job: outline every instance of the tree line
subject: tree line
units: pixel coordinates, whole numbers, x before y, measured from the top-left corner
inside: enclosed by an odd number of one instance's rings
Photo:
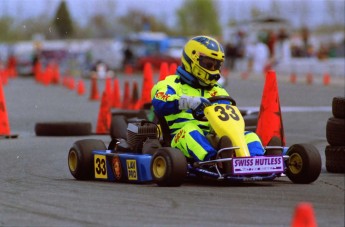
[[[53,17],[42,15],[19,22],[15,18],[8,16],[0,17],[0,42],[14,42],[24,40],[30,40],[37,34],[41,34],[47,39],[71,39],[94,38],[111,38],[115,37],[119,34],[124,35],[134,32],[145,30],[164,32],[169,35],[178,36],[178,35],[187,36],[201,34],[207,34],[215,36],[222,36],[222,28],[220,23],[218,1],[214,0],[184,0],[183,4],[175,13],[177,19],[176,24],[173,28],[168,26],[165,21],[139,10],[133,9],[129,10],[127,14],[123,16],[115,16],[110,12],[115,12],[116,6],[116,1],[112,0],[103,0],[102,3],[107,9],[106,11],[98,11],[89,18],[88,17],[86,26],[80,26],[77,21],[73,21],[69,10],[65,0],[61,1]],[[270,14],[282,15],[283,12],[294,17],[300,17],[300,21],[308,21],[307,17],[311,10],[305,1],[296,1],[292,0],[290,4],[292,13],[290,13],[279,4],[277,0],[272,0],[269,10]],[[329,0],[325,2],[328,15],[332,15],[336,19],[335,23],[339,27],[339,21],[343,21],[343,13],[339,11],[334,2]],[[238,19],[233,9],[236,9],[236,1],[229,1],[229,5],[228,26],[235,26]],[[256,18],[268,12],[263,12],[257,6],[252,5],[249,11],[251,18]],[[325,30],[329,31],[330,26],[320,26],[319,30]],[[242,12],[242,8],[237,8],[237,11]],[[343,27],[343,22],[340,27]]]

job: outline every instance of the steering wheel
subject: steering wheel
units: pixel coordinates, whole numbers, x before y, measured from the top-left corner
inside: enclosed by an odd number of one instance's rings
[[[236,106],[236,102],[232,97],[228,96],[214,96],[207,99],[212,103],[214,103],[223,100],[228,101],[232,104],[230,105]],[[207,121],[204,114],[204,110],[206,106],[201,106],[201,107],[194,110],[192,110],[192,114],[195,119],[201,121]]]
[[[223,100],[228,101],[230,101],[231,105],[236,106],[236,102],[232,97],[228,96],[215,96],[208,98],[208,99],[211,103]]]

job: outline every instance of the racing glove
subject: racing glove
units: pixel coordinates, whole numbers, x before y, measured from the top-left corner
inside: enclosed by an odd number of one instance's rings
[[[195,97],[183,95],[180,97],[179,104],[179,109],[182,110],[192,109],[194,110],[202,108],[202,107],[211,105],[211,103],[208,99],[201,97]]]

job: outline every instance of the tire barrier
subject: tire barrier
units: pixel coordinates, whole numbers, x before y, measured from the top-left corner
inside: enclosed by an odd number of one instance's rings
[[[338,118],[345,119],[345,98],[343,97],[334,97],[332,103],[332,113],[335,118]]]
[[[332,146],[328,145],[325,150],[326,164],[326,168],[328,172],[337,173],[345,173],[345,164],[344,166],[345,160],[345,146]]]
[[[345,146],[345,119],[336,118],[334,117],[330,117],[327,122],[326,129],[326,134],[327,142],[332,146]]]
[[[37,122],[35,126],[35,132],[37,136],[86,136],[91,134],[91,130],[92,126],[90,122]]]
[[[328,144],[325,149],[326,165],[326,171],[333,173],[345,173],[345,138],[345,97],[333,97],[332,104],[332,113],[333,117],[330,117],[327,122],[326,129],[326,137]]]

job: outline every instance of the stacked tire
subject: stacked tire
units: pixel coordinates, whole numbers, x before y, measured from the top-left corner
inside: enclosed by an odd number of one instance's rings
[[[332,113],[333,117],[330,117],[327,122],[326,129],[326,137],[328,144],[325,149],[326,165],[326,171],[333,173],[345,173],[345,97],[334,97],[332,101]]]

